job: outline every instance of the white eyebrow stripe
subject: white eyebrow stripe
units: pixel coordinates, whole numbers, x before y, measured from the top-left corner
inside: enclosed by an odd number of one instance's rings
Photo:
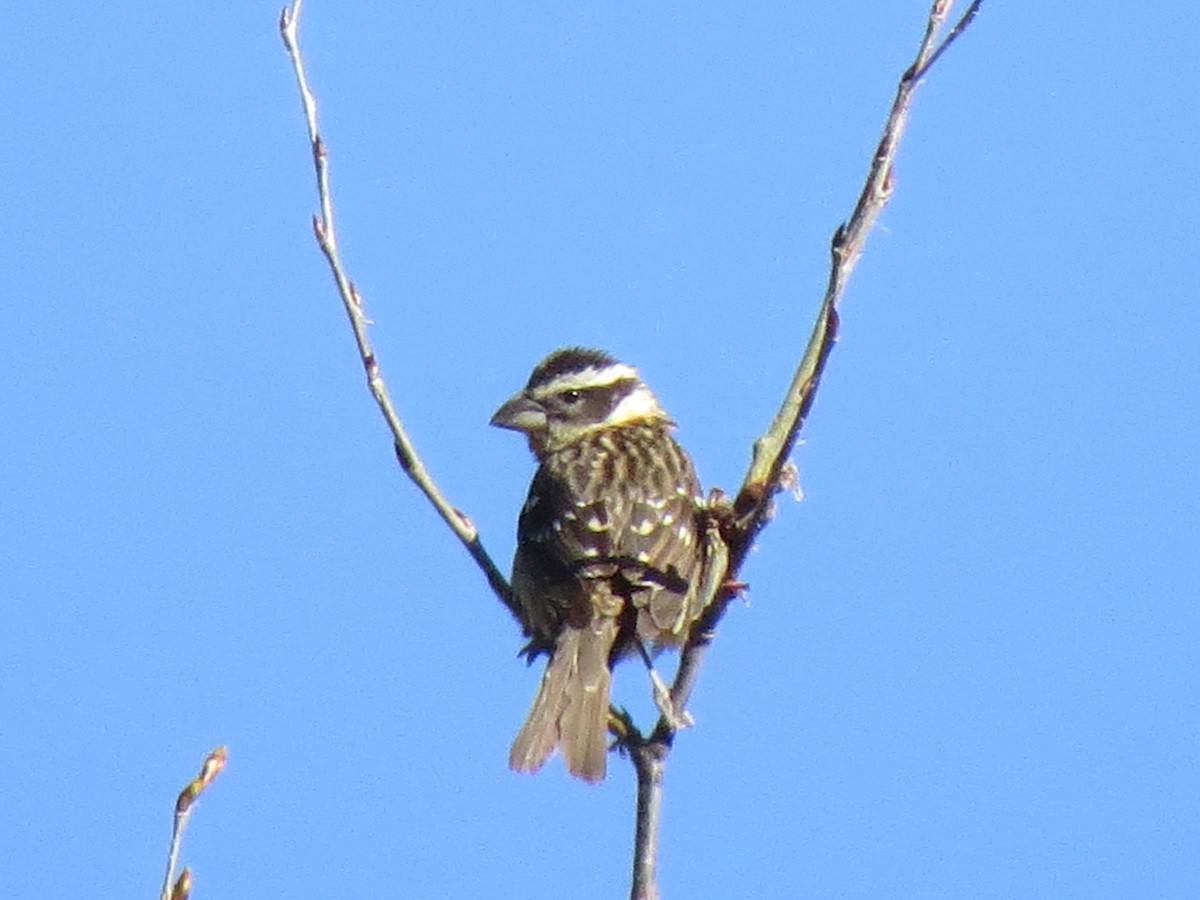
[[[639,376],[635,368],[622,363],[617,363],[602,367],[591,366],[578,372],[570,372],[559,375],[546,384],[536,389],[538,393],[546,392],[555,393],[567,390],[581,390],[608,386],[627,379],[638,380]]]

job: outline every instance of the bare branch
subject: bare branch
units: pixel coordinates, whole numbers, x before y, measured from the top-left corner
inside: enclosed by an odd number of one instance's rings
[[[228,759],[227,749],[222,746],[211,752],[206,758],[197,777],[186,785],[177,798],[166,872],[159,900],[185,900],[191,894],[192,880],[190,870],[185,868],[177,880],[174,874],[178,864],[185,829],[195,802],[223,769]]]
[[[659,900],[656,869],[662,803],[663,781],[666,754],[670,746],[645,744],[642,751],[632,754],[637,776],[637,810],[631,900]]]
[[[292,6],[282,11],[279,25],[281,36],[295,73],[304,111],[316,175],[320,212],[313,220],[314,232],[319,246],[328,263],[352,329],[371,393],[393,436],[396,456],[404,472],[421,491],[464,546],[487,579],[491,588],[519,622],[521,618],[513,602],[508,582],[484,548],[476,526],[466,514],[450,503],[430,475],[393,403],[368,335],[368,322],[362,297],[346,273],[338,249],[331,194],[328,150],[319,132],[316,97],[309,84],[299,44],[298,31],[303,0],[295,0]]]
[[[832,263],[826,291],[810,341],[769,431],[755,443],[753,458],[734,506],[744,533],[742,541],[733,542],[734,560],[732,571],[736,572],[758,533],[768,520],[773,496],[779,489],[779,477],[812,402],[838,331],[837,305],[865,247],[867,237],[894,190],[894,162],[906,125],[913,95],[921,75],[927,72],[935,52],[940,53],[974,16],[979,0],[936,52],[933,45],[952,7],[952,0],[935,0],[915,61],[900,79],[895,97],[865,183],[849,221],[838,227],[831,242]]]
[[[745,587],[735,580],[758,534],[772,517],[774,497],[782,488],[794,443],[808,413],[838,335],[839,321],[837,307],[846,285],[864,249],[868,235],[894,190],[894,164],[916,86],[936,60],[973,20],[983,0],[975,0],[940,45],[935,46],[954,0],[934,0],[915,60],[901,78],[863,188],[850,219],[836,229],[831,242],[831,266],[825,294],[807,346],[780,407],[767,432],[755,442],[750,465],[734,503],[713,505],[713,514],[721,519],[721,532],[728,549],[728,571],[722,587],[692,629],[684,648],[670,695],[676,710],[685,710],[717,626],[730,601]],[[638,779],[638,801],[632,897],[658,897],[654,879],[658,824],[661,819],[662,779],[675,732],[672,723],[662,716],[648,739],[634,729],[621,740],[633,759]]]
[[[736,589],[736,578],[759,532],[771,518],[774,496],[779,492],[794,443],[809,411],[838,334],[839,322],[837,307],[849,279],[865,247],[869,233],[894,190],[894,161],[906,126],[912,97],[921,76],[927,73],[933,61],[973,20],[982,0],[975,0],[941,46],[933,48],[952,7],[952,0],[934,0],[914,63],[902,75],[866,180],[850,219],[836,229],[831,242],[831,266],[825,294],[808,344],[779,409],[768,431],[754,443],[751,463],[723,530],[731,553],[727,583]],[[672,693],[677,705],[686,705],[696,675],[689,671],[712,639],[712,632],[737,590],[728,588],[714,601],[692,632]]]

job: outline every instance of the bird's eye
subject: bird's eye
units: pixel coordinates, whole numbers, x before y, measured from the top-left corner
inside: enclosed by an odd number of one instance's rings
[[[582,392],[578,390],[566,390],[561,395],[561,399],[565,405],[572,406],[578,403],[582,397]]]

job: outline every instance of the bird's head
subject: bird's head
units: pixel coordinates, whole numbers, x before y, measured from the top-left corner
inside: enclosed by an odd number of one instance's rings
[[[540,458],[570,445],[585,436],[599,430],[629,424],[652,422],[669,422],[669,418],[636,370],[601,351],[581,348],[564,348],[551,353],[534,370],[525,388],[506,401],[493,416],[489,424],[526,433],[532,451]]]

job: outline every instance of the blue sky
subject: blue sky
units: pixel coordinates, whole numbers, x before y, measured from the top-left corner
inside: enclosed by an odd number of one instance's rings
[[[231,765],[199,807],[184,854],[197,873],[196,897],[615,897],[626,891],[633,773],[618,759],[602,788],[572,782],[557,761],[533,779],[507,772],[505,756],[539,677],[516,659],[520,637],[451,536],[397,470],[308,222],[316,204],[299,105],[270,4],[28,4],[8,14],[0,52],[7,153],[0,193],[5,290],[0,331],[0,588],[6,625],[0,637],[0,896],[152,896],[158,887],[174,796],[213,745],[229,744]],[[1200,875],[1198,523],[1200,194],[1195,169],[1200,69],[1195,10],[1172,3],[1086,14],[1056,4],[993,1],[920,91],[897,171],[897,189],[844,300],[843,333],[796,457],[806,499],[786,499],[744,572],[752,591],[726,618],[668,770],[661,876],[666,897],[1192,897]],[[926,9],[924,2],[771,4],[311,3],[301,30],[331,152],[344,257],[367,300],[383,370],[427,463],[506,569],[531,464],[520,440],[485,423],[544,353],[567,343],[601,346],[638,365],[678,421],[706,484],[733,488],[800,355],[825,282],[829,233],[850,212],[898,75],[910,60]],[[618,670],[616,697],[647,717],[646,679],[633,664]]]

